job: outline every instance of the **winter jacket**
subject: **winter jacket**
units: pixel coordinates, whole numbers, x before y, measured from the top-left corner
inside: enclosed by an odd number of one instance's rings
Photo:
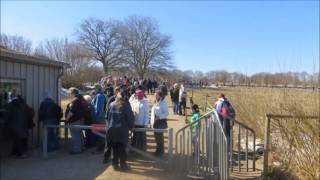
[[[16,136],[20,138],[27,138],[28,134],[28,123],[27,112],[24,104],[18,99],[13,99],[10,103],[5,106],[6,111],[5,112],[5,119],[8,124],[9,130],[12,134],[14,136]]]
[[[74,98],[71,102],[71,103],[67,105],[67,110],[66,108],[65,116],[68,122],[70,123],[85,119],[85,113],[84,109],[85,107],[86,109],[85,104],[86,101],[84,100],[82,95],[79,94],[74,97]]]
[[[179,101],[179,89],[178,88],[176,89],[171,89],[170,94],[172,102],[178,103]]]
[[[185,90],[183,86],[181,86],[181,88],[179,90],[179,102],[185,102],[186,100],[186,94]]]
[[[106,103],[106,98],[102,92],[97,92],[97,93],[93,100],[92,101],[92,105],[94,108],[94,116],[97,121],[102,120],[104,120],[105,116],[105,109],[107,102]]]
[[[145,98],[144,98],[141,100],[135,99],[130,102],[131,107],[133,112],[135,121],[134,120],[134,125],[136,125],[143,126],[148,124],[149,122],[149,107],[148,100]]]
[[[111,103],[109,108],[107,112],[107,120],[106,118],[107,129],[106,134],[107,132],[107,140],[111,142],[116,142],[121,143],[126,145],[128,142],[129,135],[129,131],[133,126],[134,120],[133,111],[132,113],[131,107],[128,101],[125,102],[123,106],[119,108],[116,103],[116,101],[115,101]]]
[[[156,120],[160,120],[167,119],[167,117],[169,114],[168,110],[168,106],[165,100],[166,99],[163,99],[158,102],[157,102],[153,105],[151,113],[151,117],[150,122],[153,128],[153,125]]]
[[[51,123],[52,122],[51,120],[53,120],[54,120],[55,124],[58,124],[59,121],[62,117],[63,116],[61,108],[51,99],[50,98],[46,98],[41,102],[39,110],[39,121],[43,121],[45,124],[48,119]]]
[[[196,121],[200,118],[200,113],[198,112],[193,112],[191,115],[190,119],[189,120],[189,124],[190,124]],[[197,122],[191,125],[191,130],[193,133],[197,131],[195,130],[199,127],[199,123]]]

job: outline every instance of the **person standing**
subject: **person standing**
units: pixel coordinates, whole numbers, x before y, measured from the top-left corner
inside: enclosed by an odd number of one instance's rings
[[[81,94],[79,94],[79,90],[75,88],[70,88],[69,90],[73,98],[70,104],[67,105],[67,108],[65,113],[65,117],[67,121],[70,125],[84,125],[85,117],[85,113],[84,108],[86,108],[85,105],[86,103]],[[82,152],[82,150],[84,143],[84,138],[81,129],[72,129],[74,128],[70,129],[71,134],[72,148],[70,152],[70,154],[77,154]]]
[[[43,122],[43,125],[59,125],[60,119],[61,119],[63,115],[61,107],[58,106],[53,100],[48,92],[44,92],[43,94],[43,98],[44,98],[40,105],[38,118],[39,117],[39,122]],[[58,149],[60,145],[59,143],[57,129],[55,128],[49,128],[47,129],[48,137],[48,141],[47,148],[49,152],[53,151]]]
[[[185,115],[186,105],[186,94],[183,82],[180,86],[179,93],[179,115]]]
[[[111,103],[108,109],[106,122],[107,126],[106,133],[108,138],[106,138],[106,143],[112,148],[113,154],[112,165],[115,170],[129,170],[130,168],[126,162],[127,155],[126,154],[126,148],[129,138],[129,129],[133,128],[134,118],[133,113],[126,93],[122,90],[118,94],[114,102]],[[104,159],[105,164],[109,159]],[[105,155],[104,158],[110,158]],[[118,165],[120,161],[120,166]]]
[[[197,122],[195,121],[198,121],[200,117],[200,112],[199,108],[197,104],[193,104],[191,110],[192,108],[192,113],[190,118],[188,122],[190,125],[191,123],[191,137],[193,148],[192,153],[194,154],[197,146],[199,133],[200,131],[200,124]]]
[[[168,106],[163,95],[161,91],[157,91],[155,95],[155,103],[152,108],[151,115],[151,123],[154,129],[165,129],[168,127],[167,122],[168,110]],[[162,156],[164,152],[164,140],[163,133],[161,132],[155,132],[154,134],[156,142],[156,150],[154,154],[154,155],[158,156]]]
[[[106,103],[106,98],[103,93],[102,90],[102,88],[100,84],[96,84],[95,86],[95,90],[96,94],[93,99],[92,101],[92,105],[94,108],[94,113],[95,121],[98,123],[104,123],[105,116],[105,112],[107,101]]]
[[[149,122],[149,106],[148,101],[144,96],[144,95],[143,91],[138,89],[135,93],[137,99],[134,100],[130,102],[134,116],[134,128],[146,128]],[[133,133],[132,144],[133,146],[142,150],[146,150],[146,132],[142,132],[134,131]]]
[[[228,140],[229,143],[230,141],[230,135],[231,129],[233,125],[233,121],[235,117],[235,113],[234,109],[229,101],[225,96],[224,94],[220,94],[218,99],[214,106],[216,110],[219,114],[219,116],[222,127],[224,127],[225,132]],[[223,115],[225,116],[227,117],[223,117]]]
[[[27,110],[22,102],[15,93],[11,93],[10,96],[11,101],[5,107],[6,110],[4,115],[5,119],[5,120],[8,124],[9,131],[11,132],[13,138],[13,142],[11,155],[16,156],[16,158],[26,158],[28,157],[27,153],[28,149],[28,119]]]
[[[173,110],[174,114],[178,114],[179,112],[179,88],[177,83],[175,83],[173,87],[173,89],[171,89],[170,93],[171,99],[173,106]]]

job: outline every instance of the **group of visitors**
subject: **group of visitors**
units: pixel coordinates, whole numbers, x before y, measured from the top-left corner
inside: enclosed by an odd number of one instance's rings
[[[104,149],[104,157],[103,162],[106,163],[110,161],[111,153],[113,153],[112,165],[116,170],[120,169],[125,170],[129,168],[126,163],[126,149],[130,136],[129,132],[132,132],[131,145],[136,148],[145,151],[147,142],[146,132],[138,129],[152,127],[158,129],[167,129],[168,106],[165,100],[165,96],[167,93],[166,87],[161,85],[155,93],[155,102],[151,110],[151,118],[149,114],[149,103],[145,93],[147,89],[143,81],[132,81],[125,77],[117,79],[114,79],[110,76],[102,79],[101,83],[95,85],[95,90],[88,95],[81,95],[78,89],[74,88],[70,88],[69,90],[73,98],[67,106],[65,114],[66,122],[72,125],[106,124],[106,136],[105,141],[101,138],[94,134],[89,130],[85,130],[84,136],[81,129],[70,128],[72,146],[70,154],[76,154],[81,153],[85,147],[90,147],[95,146],[99,149]],[[154,133],[157,145],[156,151],[153,153],[157,156],[162,156],[164,152],[164,140],[163,133]],[[53,139],[48,145],[53,150],[58,147]],[[132,130],[133,127],[137,130]]]

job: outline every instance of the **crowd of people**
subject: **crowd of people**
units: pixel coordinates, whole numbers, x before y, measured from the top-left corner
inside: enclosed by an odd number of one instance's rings
[[[64,115],[67,124],[74,125],[88,125],[97,124],[106,125],[105,131],[106,135],[104,139],[93,133],[90,129],[86,130],[71,128],[71,143],[70,154],[78,154],[89,148],[95,147],[97,152],[103,151],[103,163],[108,163],[113,152],[112,164],[115,170],[127,170],[129,167],[126,162],[127,157],[126,150],[130,135],[132,137],[130,142],[132,146],[143,151],[147,150],[147,139],[145,130],[139,130],[139,128],[147,128],[164,129],[168,128],[167,117],[169,114],[168,105],[165,98],[168,94],[169,85],[164,82],[160,86],[156,80],[143,80],[129,79],[125,77],[114,79],[110,75],[94,85],[94,90],[86,95],[82,95],[77,88],[70,88],[69,91],[72,98],[63,115],[61,107],[52,99],[49,92],[43,92],[43,100],[40,104],[38,118],[44,125],[59,125]],[[5,116],[8,121],[14,140],[12,151],[12,155],[19,157],[25,157],[28,150],[27,144],[28,130],[34,126],[33,121],[34,111],[25,102],[21,97],[11,93],[11,101],[7,106]],[[177,115],[186,115],[186,99],[187,93],[183,83],[175,83],[170,90],[170,96],[173,107],[173,113]],[[196,147],[199,131],[199,125],[198,121],[201,115],[198,105],[193,103],[191,98],[191,107],[192,113],[190,118],[185,122],[191,124],[191,129],[192,143],[194,148]],[[235,119],[235,113],[231,104],[227,99],[223,93],[215,104],[216,111]],[[54,128],[48,128],[48,141],[47,148],[49,152],[59,149],[58,129]],[[164,137],[162,132],[155,132],[156,147],[155,156],[162,156],[164,153]],[[233,124],[228,121],[221,121],[222,125],[226,127],[226,135],[230,142],[230,130]],[[155,93],[155,98],[150,114],[149,112],[149,102],[146,94]],[[221,116],[220,119],[226,119]]]
[[[124,170],[129,169],[126,163],[126,147],[129,141],[129,133],[131,129],[146,128],[152,127],[158,129],[167,129],[168,106],[165,97],[167,93],[167,87],[164,83],[158,87],[157,81],[147,80],[140,81],[133,79],[129,79],[125,77],[114,79],[110,76],[102,79],[100,83],[94,85],[94,91],[87,95],[80,95],[78,88],[70,88],[69,90],[73,98],[67,106],[65,114],[65,118],[68,123],[72,125],[106,124],[106,136],[105,141],[89,130],[86,130],[84,135],[80,129],[71,129],[71,140],[72,144],[70,154],[76,154],[81,153],[85,148],[96,147],[96,151],[104,150],[103,162],[106,163],[110,161],[111,153],[113,154],[112,164],[115,170],[120,169]],[[145,151],[147,146],[146,131],[132,131],[131,145],[136,148]],[[163,133],[157,132],[155,136],[157,147],[153,155],[162,156],[164,152],[164,140]],[[149,102],[145,93],[155,93],[154,103],[149,116]],[[52,140],[48,145],[49,151],[58,147],[55,142],[55,138],[51,139],[49,134],[49,141]]]

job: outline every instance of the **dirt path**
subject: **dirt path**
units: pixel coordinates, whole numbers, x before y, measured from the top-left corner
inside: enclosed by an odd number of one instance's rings
[[[144,179],[186,179],[187,177],[178,176],[168,172],[165,167],[161,167],[158,163],[137,155],[128,154],[128,164],[131,166],[132,170],[125,172],[114,171],[110,164],[106,165],[102,164],[102,154],[91,154],[95,149],[90,149],[79,155],[69,155],[66,150],[63,149],[57,152],[49,153],[49,158],[45,160],[41,158],[41,153],[38,149],[34,149],[30,158],[24,159],[5,158],[1,160],[1,174],[0,179],[128,179],[132,180],[137,179],[137,180]],[[172,107],[168,97],[169,110],[170,114],[168,118],[168,126],[174,129],[174,133],[181,127],[185,125],[184,116],[172,115]],[[154,96],[148,96],[150,103],[153,104]],[[153,151],[154,149],[149,150]]]
[[[111,180],[115,179],[141,180],[146,179],[150,180],[155,179],[191,179],[185,175],[181,176],[174,174],[174,172],[166,170],[166,167],[161,166],[160,164],[138,155],[128,154],[128,164],[133,168],[129,171],[125,172],[114,171],[110,164],[102,164],[102,153],[98,154],[93,154],[94,149],[90,149],[78,155],[69,155],[65,149],[61,149],[60,151],[49,153],[49,158],[45,160],[41,158],[41,153],[38,148],[32,151],[32,157],[25,159],[21,159],[7,158],[1,159],[0,179],[21,179],[25,180],[34,179],[39,179],[43,180],[48,179],[97,179],[102,180],[106,179]],[[185,125],[185,116],[172,115],[172,106],[169,98],[167,98],[170,114],[168,118],[168,124],[169,128],[173,128],[175,136],[176,131]],[[254,178],[259,177],[259,174],[245,173],[231,173],[231,178],[233,179]],[[154,143],[150,142],[148,145],[150,154],[155,150]],[[150,104],[153,104],[154,96],[148,96]],[[148,132],[148,138],[152,142],[153,135]]]

